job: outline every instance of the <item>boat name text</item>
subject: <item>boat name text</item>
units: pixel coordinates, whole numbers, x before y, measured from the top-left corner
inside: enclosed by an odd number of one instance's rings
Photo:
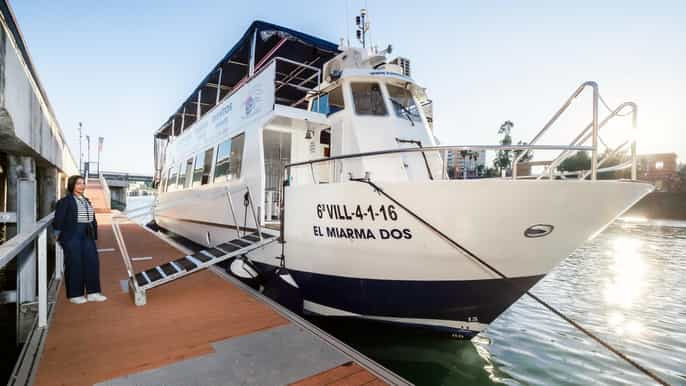
[[[407,228],[401,229],[394,228],[392,229],[386,229],[382,228],[375,231],[369,228],[351,228],[331,226],[326,226],[324,231],[321,226],[315,225],[313,227],[313,233],[315,237],[343,239],[390,240],[412,239],[412,235],[411,230]]]
[[[368,218],[372,221],[380,220],[389,221],[397,221],[398,215],[394,205],[380,205],[376,207],[372,205],[354,205],[350,207],[344,204],[317,204],[316,209],[316,214],[319,219],[327,218],[331,220],[352,220],[356,219],[361,220]]]

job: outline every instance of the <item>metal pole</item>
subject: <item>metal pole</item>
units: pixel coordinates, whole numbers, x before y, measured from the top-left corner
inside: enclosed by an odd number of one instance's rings
[[[632,161],[631,174],[631,178],[633,181],[637,180],[637,150],[636,146],[637,126],[637,105],[633,104],[632,124],[633,138],[631,146],[631,153]]]
[[[104,137],[98,137],[98,165],[97,169],[98,177],[100,177],[100,175],[101,167],[100,169],[101,158],[102,144],[103,146]]]
[[[199,90],[198,93],[197,103],[196,116],[196,121],[198,121],[200,120],[200,116],[202,111],[201,106],[202,90]]]
[[[182,115],[181,126],[180,130],[180,134],[183,133],[185,126],[185,118],[186,108],[185,104],[183,110]]]
[[[47,250],[47,230],[43,229],[40,233],[37,242],[38,240],[38,327],[42,328],[47,326]]]
[[[88,135],[86,135],[87,147],[87,170],[86,174],[89,174],[90,174],[90,136]],[[89,176],[87,175],[85,177],[86,182]]]
[[[253,32],[251,43],[250,57],[249,64],[249,77],[251,77],[254,75],[255,67],[255,56],[256,46],[257,34],[257,30],[256,28]]]
[[[221,67],[219,67],[219,71],[217,87],[217,91],[215,105],[217,105],[218,104],[220,100],[220,96],[221,92],[222,82],[223,68]]]
[[[56,279],[60,279],[62,278],[63,268],[64,254],[63,250],[58,242],[56,242],[55,245],[55,277]]]
[[[597,84],[592,81],[587,81],[580,85],[570,97],[566,101],[563,105],[553,116],[529,143],[529,145],[534,145],[541,137],[553,124],[571,104],[574,100],[583,91],[585,87],[589,86],[594,88],[594,111],[596,111],[596,117],[595,121],[597,122],[597,103],[598,99],[597,92]],[[512,163],[513,171],[513,179],[517,179],[517,170],[516,166],[525,153],[520,153],[519,157],[516,157]]]
[[[595,181],[597,178],[597,168],[598,146],[598,112],[599,92],[597,84],[594,82],[590,82],[593,89],[593,114],[592,149],[592,157],[591,161],[592,165],[592,175],[591,179]]]
[[[175,135],[175,115],[173,119],[172,120],[171,135],[171,139],[173,142]]]
[[[82,148],[82,122],[78,122],[79,142],[79,173],[82,174],[83,172],[83,168],[82,161],[83,157]]]
[[[237,237],[240,238],[239,222],[237,219],[234,208],[232,199],[231,194],[227,188],[226,193],[228,200],[229,205],[236,229]]]
[[[251,212],[255,222],[259,238],[262,239],[262,234],[261,230],[260,221],[255,211],[254,204],[254,200],[249,188],[250,187],[246,187],[247,192],[249,197],[250,203]]]

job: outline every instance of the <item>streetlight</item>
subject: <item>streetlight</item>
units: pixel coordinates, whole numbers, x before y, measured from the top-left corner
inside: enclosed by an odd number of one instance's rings
[[[83,174],[83,168],[82,161],[83,157],[82,148],[82,122],[78,122],[79,142],[79,173]]]
[[[99,177],[100,175],[100,159],[104,137],[100,136],[99,138],[98,136],[98,164],[97,171]]]
[[[89,176],[90,172],[90,136],[86,134],[87,150],[87,157],[84,170],[85,172],[85,179],[87,180]]]

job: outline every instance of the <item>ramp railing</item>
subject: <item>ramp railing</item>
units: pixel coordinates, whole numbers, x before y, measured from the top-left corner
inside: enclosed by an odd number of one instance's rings
[[[38,306],[38,327],[43,328],[47,326],[48,288],[47,260],[48,256],[47,237],[47,229],[52,223],[54,219],[54,211],[38,221],[33,226],[13,237],[0,246],[0,269],[4,267],[28,248],[32,248],[35,245],[37,249],[38,291],[37,302]],[[55,242],[55,270],[53,275],[53,279],[62,279],[63,261],[63,251],[59,244]]]
[[[227,188],[216,196],[226,194],[228,209],[233,219],[237,237],[232,243],[238,240],[238,245],[230,245],[234,250],[224,249],[220,246],[211,248],[209,252],[203,251],[195,255],[186,257],[187,261],[177,261],[168,263],[167,267],[157,267],[144,272],[136,272],[133,266],[132,259],[128,252],[124,238],[120,228],[121,221],[148,215],[144,210],[154,208],[154,204],[134,209],[128,213],[112,216],[112,225],[114,236],[122,255],[129,279],[129,284],[135,304],[141,306],[146,304],[146,290],[174,280],[236,255],[260,246],[266,239],[274,236],[262,233],[258,215],[256,211],[252,195],[248,186],[244,186],[231,191]],[[236,213],[232,196],[235,193],[243,193],[245,212],[244,223],[242,227]],[[248,235],[247,219],[248,211],[252,215],[257,231]],[[187,200],[176,200],[163,206],[167,209],[181,204]],[[160,277],[150,278],[146,273],[156,274]],[[241,227],[244,232],[241,236]]]

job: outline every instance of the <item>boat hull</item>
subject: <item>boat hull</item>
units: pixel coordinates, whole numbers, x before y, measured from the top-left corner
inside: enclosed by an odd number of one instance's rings
[[[389,196],[380,194],[364,182],[295,186],[286,189],[285,238],[285,264],[302,292],[305,311],[323,315],[356,317],[449,330],[466,337],[481,331],[562,260],[653,189],[650,185],[626,182],[481,180],[477,181],[444,181],[376,184]],[[280,246],[273,245],[248,255],[253,260],[270,265],[279,264]],[[504,279],[481,262],[487,263],[509,279]]]

